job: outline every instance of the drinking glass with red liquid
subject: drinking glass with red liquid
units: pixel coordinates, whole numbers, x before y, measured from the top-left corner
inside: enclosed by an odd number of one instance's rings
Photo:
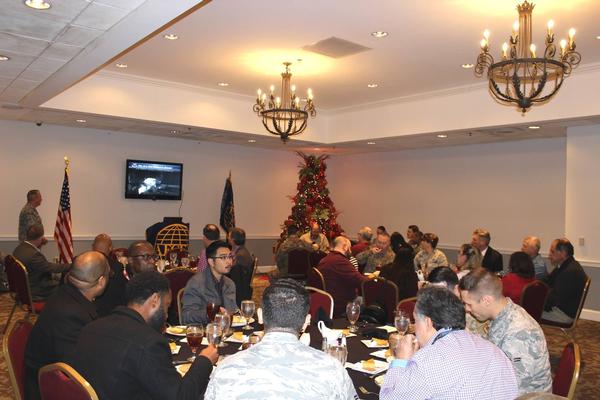
[[[219,311],[220,307],[221,306],[213,302],[210,303],[207,303],[206,309],[209,322],[214,322],[215,316]]]
[[[196,352],[198,348],[201,345],[204,332],[203,325],[189,325],[186,330],[186,336],[188,344],[192,352],[192,357],[187,360],[194,362]]]

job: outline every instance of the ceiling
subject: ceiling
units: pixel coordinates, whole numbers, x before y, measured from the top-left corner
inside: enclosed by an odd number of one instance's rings
[[[278,139],[261,136],[260,144],[249,143],[253,136],[247,134],[156,122],[43,109],[39,105],[89,75],[102,70],[253,96],[259,86],[264,90],[271,84],[279,85],[282,61],[292,61],[293,82],[302,94],[309,86],[314,92],[318,110],[330,111],[459,86],[482,84],[473,74],[473,70],[461,68],[461,64],[475,61],[483,28],[491,29],[491,48],[498,48],[510,33],[512,22],[517,18],[516,1],[479,0],[363,1],[358,0],[309,2],[302,0],[208,0],[203,2],[179,0],[49,0],[53,7],[44,11],[31,10],[19,0],[4,1],[0,22],[0,54],[11,58],[0,63],[0,118],[61,124],[160,135],[173,135],[188,139],[282,148]],[[541,48],[546,20],[554,18],[557,39],[561,39],[572,25],[577,28],[577,44],[585,64],[600,63],[600,28],[597,23],[600,12],[600,0],[537,0],[534,15],[534,40]],[[519,127],[503,127],[453,134],[451,140],[441,143],[435,133],[377,140],[377,144],[365,147],[364,141],[340,143],[322,149],[333,152],[378,151],[518,139],[534,137],[564,136],[566,126],[599,121],[582,121],[559,121],[534,133]],[[345,57],[329,57],[302,49],[334,36],[368,49]],[[320,144],[294,140],[287,144],[288,149],[321,149]],[[376,38],[370,34],[375,31],[387,31],[388,37]],[[177,34],[178,40],[166,40],[164,34]],[[116,68],[117,62],[127,64],[127,69]],[[76,123],[74,119],[86,119],[86,124]],[[216,86],[220,82],[228,82],[228,87]],[[377,88],[366,87],[371,83],[379,84]]]

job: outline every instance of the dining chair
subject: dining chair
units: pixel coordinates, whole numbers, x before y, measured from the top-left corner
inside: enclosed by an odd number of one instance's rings
[[[380,277],[362,282],[362,294],[365,306],[368,306],[374,303],[377,303],[385,309],[387,322],[394,322],[394,313],[396,309],[396,305],[398,304],[399,292],[397,285],[393,282],[384,278]]]
[[[24,392],[26,371],[25,370],[25,351],[27,342],[31,331],[33,327],[32,323],[24,319],[20,319],[9,325],[3,337],[2,344],[3,355],[6,362],[9,377],[13,390],[13,395],[16,400],[25,400]]]
[[[520,304],[539,324],[543,312],[545,303],[549,292],[549,287],[543,282],[538,280],[534,280],[523,287],[520,299]]]
[[[177,324],[180,319],[179,310],[177,304],[177,296],[179,291],[185,287],[187,283],[194,275],[194,271],[188,268],[180,267],[165,271],[164,276],[169,280],[172,299],[168,312],[168,322],[171,324]]]
[[[569,399],[573,399],[580,372],[581,362],[581,354],[579,346],[575,342],[570,342],[564,347],[554,378],[552,388],[552,393]]]
[[[47,365],[41,368],[38,375],[39,387],[42,400],[98,400],[99,398],[92,386],[73,368],[65,363],[60,362]]]
[[[315,267],[313,267],[309,270],[307,282],[308,286],[314,287],[322,290],[326,291],[326,286],[323,274]]]
[[[302,280],[307,278],[307,274],[310,267],[310,251],[303,249],[293,249],[288,252],[288,275],[290,278]]]
[[[319,309],[322,309],[329,317],[331,319],[333,318],[334,302],[333,298],[330,294],[323,290],[309,286],[304,287],[309,291],[309,301],[310,305],[309,310],[311,317],[311,321],[317,321]]]
[[[17,305],[19,305],[29,313],[35,315],[41,312],[45,305],[45,301],[33,301],[32,298],[28,275],[27,269],[21,262],[11,255],[7,255],[5,259],[5,271],[8,282],[9,291],[14,299],[14,303],[5,326],[4,331],[5,333],[16,309]]]
[[[586,275],[586,279],[579,303],[575,318],[573,320],[571,323],[564,323],[547,320],[542,318],[540,323],[546,326],[559,328],[565,336],[572,340],[574,339],[575,329],[584,305],[589,289],[591,282],[591,278]]]
[[[413,314],[416,304],[417,297],[409,297],[411,298],[406,298],[400,301],[397,306],[396,310],[403,311],[410,319],[412,324],[413,322],[414,324],[414,318]]]

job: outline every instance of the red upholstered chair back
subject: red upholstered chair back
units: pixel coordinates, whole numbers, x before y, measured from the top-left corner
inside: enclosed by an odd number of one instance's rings
[[[307,286],[306,288],[310,294],[310,301],[309,299],[310,306],[309,310],[311,317],[311,321],[316,321],[318,316],[318,312],[319,308],[322,308],[324,312],[328,315],[330,319],[333,318],[334,301],[332,296],[328,293],[324,291],[314,287]]]
[[[194,271],[188,268],[181,267],[166,271],[164,275],[169,280],[172,299],[169,309],[169,323],[174,324],[178,324],[180,319],[177,298],[178,292],[185,287],[187,283],[194,275]]]
[[[319,264],[322,258],[324,258],[326,255],[327,254],[321,251],[316,251],[318,252],[311,252],[309,257],[310,259],[310,266],[313,267],[317,267]]]
[[[536,280],[524,286],[521,295],[520,304],[536,321],[540,322],[542,313],[544,309],[544,305],[550,288],[544,283],[538,280]]]
[[[394,313],[396,309],[396,305],[398,304],[399,293],[398,288],[394,282],[381,278],[377,278],[362,283],[362,295],[366,306],[376,303],[384,307],[387,315],[387,322],[394,322]]]
[[[413,314],[416,304],[416,297],[412,297],[404,299],[398,303],[397,310],[402,311],[409,317],[412,323],[414,323],[414,318]]]
[[[305,249],[293,249],[288,252],[288,274],[290,278],[301,279],[306,279],[308,271],[310,267],[309,251]]]
[[[10,380],[15,398],[19,400],[25,399],[24,394],[25,372],[25,349],[28,338],[33,326],[28,320],[18,320],[10,324],[4,335],[2,345],[4,358],[6,362]]]
[[[565,347],[562,353],[553,381],[552,393],[557,395],[573,399],[577,382],[579,377],[581,359],[581,355],[579,347],[576,343],[570,342]]]
[[[313,267],[309,270],[307,282],[308,286],[317,288],[326,291],[326,287],[323,275],[322,274],[316,267]]]
[[[67,364],[63,363],[56,363],[45,366],[40,369],[38,377],[39,381],[39,386],[42,400],[98,400],[98,396],[92,387],[80,374]]]
[[[26,267],[18,260],[11,255],[8,255],[5,259],[5,268],[10,291],[14,293],[17,302],[30,308],[33,309],[27,271]]]

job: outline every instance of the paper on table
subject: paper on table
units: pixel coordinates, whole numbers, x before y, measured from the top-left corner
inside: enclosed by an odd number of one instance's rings
[[[384,330],[389,333],[396,332],[397,332],[397,329],[394,327],[385,325],[383,326],[377,327],[377,329],[381,329]]]
[[[389,346],[387,341],[384,342],[386,343],[378,343],[374,340],[361,340],[362,343],[369,348],[384,348]]]
[[[390,353],[388,353],[389,349],[383,349],[370,353],[370,355],[375,357],[382,358],[389,362],[395,358],[393,356],[390,351]],[[386,355],[386,353],[388,354],[390,355]]]
[[[177,345],[172,347],[171,348],[171,353],[174,355],[178,354],[181,348],[182,347]]]

